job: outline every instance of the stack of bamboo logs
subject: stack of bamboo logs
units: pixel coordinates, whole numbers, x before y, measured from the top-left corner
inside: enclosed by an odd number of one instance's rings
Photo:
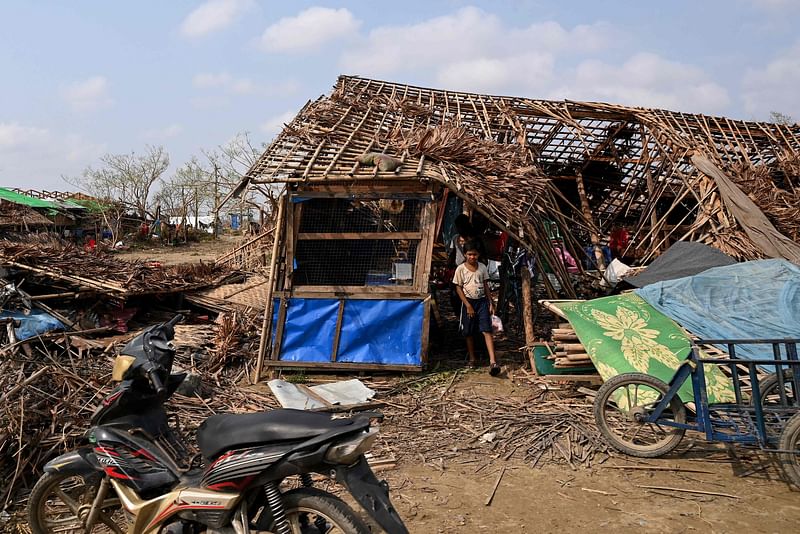
[[[575,331],[569,323],[560,323],[557,328],[552,328],[552,339],[554,343],[554,350],[551,358],[555,360],[554,366],[557,368],[565,368],[584,367],[592,364],[584,346],[580,341]]]

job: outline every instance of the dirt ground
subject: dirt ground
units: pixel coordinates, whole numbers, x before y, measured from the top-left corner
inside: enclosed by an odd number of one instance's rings
[[[184,263],[208,262],[231,250],[239,244],[243,243],[246,238],[239,236],[223,235],[216,239],[209,239],[198,242],[191,242],[175,246],[169,245],[164,245],[155,242],[148,246],[139,246],[126,251],[120,251],[116,253],[121,259],[130,260],[150,260],[157,261],[164,265],[174,265]]]
[[[782,480],[777,467],[768,456],[751,451],[709,445],[697,435],[687,434],[681,446],[667,458],[642,460],[619,455],[596,467],[572,469],[568,466],[552,464],[534,468],[524,464],[504,461],[489,454],[484,458],[456,454],[443,464],[425,461],[423,450],[416,461],[400,461],[397,467],[379,473],[389,481],[392,499],[411,532],[427,533],[486,532],[612,532],[616,529],[632,529],[656,533],[697,532],[725,533],[730,532],[781,533],[796,531],[800,516],[800,491],[793,490]],[[466,390],[505,397],[524,394],[520,388],[529,387],[506,379],[490,379],[483,371],[470,372],[453,387],[454,394]],[[641,488],[653,486],[721,493],[726,496]],[[499,477],[500,481],[490,505],[486,504]],[[391,421],[384,425],[382,433],[392,433]],[[668,471],[664,468],[697,471],[701,472]],[[639,469],[618,469],[623,466],[631,466]],[[591,410],[590,400],[586,400],[586,409]],[[451,448],[452,444],[442,443],[442,447]]]
[[[390,483],[392,500],[412,533],[525,532],[611,532],[624,529],[660,533],[699,532],[722,533],[732,532],[779,533],[795,532],[800,521],[800,491],[792,489],[784,482],[773,459],[757,452],[708,444],[698,435],[687,434],[681,446],[667,458],[643,460],[617,455],[598,467],[573,469],[566,465],[548,464],[536,468],[514,461],[506,462],[488,452],[484,457],[460,451],[456,443],[440,443],[452,452],[446,462],[427,461],[424,451],[398,455],[397,466],[378,473]],[[241,237],[224,236],[219,240],[178,247],[156,247],[121,253],[123,257],[156,260],[166,264],[212,260],[242,241]],[[529,382],[521,383],[506,378],[489,378],[484,369],[466,373],[451,386],[453,395],[476,393],[504,398],[526,395],[524,389],[538,386]],[[640,487],[652,486],[720,493],[726,496]],[[392,421],[388,418],[380,432],[391,437]],[[486,504],[499,477],[499,483],[491,503]],[[585,409],[591,411],[590,398]],[[618,468],[630,465],[639,469]]]

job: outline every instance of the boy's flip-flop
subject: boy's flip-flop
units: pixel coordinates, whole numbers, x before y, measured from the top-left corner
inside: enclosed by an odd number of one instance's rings
[[[496,363],[492,363],[489,370],[489,374],[494,377],[499,375],[501,370],[500,366]]]

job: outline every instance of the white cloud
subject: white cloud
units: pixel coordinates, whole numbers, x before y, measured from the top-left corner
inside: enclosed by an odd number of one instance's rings
[[[16,122],[0,122],[0,151],[5,152],[33,146],[40,143],[45,143],[50,135],[47,129],[31,126],[23,126]]]
[[[202,89],[221,89],[228,93],[239,95],[284,96],[293,94],[297,92],[299,85],[295,80],[283,80],[275,83],[263,84],[255,82],[248,78],[237,78],[226,72],[218,73],[201,73],[194,76],[192,82],[194,87]]]
[[[193,38],[202,37],[214,32],[222,30],[230,26],[244,13],[254,5],[253,0],[208,0],[190,13],[181,23],[180,31],[183,36]]]
[[[404,80],[411,78],[412,83],[449,89],[538,98],[593,100],[631,105],[713,113],[725,112],[732,101],[726,89],[712,79],[699,66],[673,61],[651,53],[637,53],[619,60],[598,60],[610,49],[616,48],[618,53],[629,39],[624,29],[602,22],[566,27],[554,21],[539,21],[517,25],[476,7],[465,7],[448,14],[408,25],[390,25],[374,28],[343,52],[340,58],[341,70],[369,77]]]
[[[0,183],[36,189],[61,190],[74,190],[74,186],[64,184],[61,175],[76,176],[86,167],[108,150],[105,144],[91,142],[79,134],[55,132],[45,128],[23,125],[16,122],[0,123]]]
[[[360,23],[347,8],[334,9],[321,7],[311,7],[301,12],[296,16],[283,18],[266,29],[260,39],[260,47],[267,52],[301,52],[317,49],[322,45],[354,33],[358,30]]]
[[[297,111],[289,110],[277,116],[271,117],[261,124],[260,129],[266,136],[266,137],[270,139],[279,133],[283,129],[284,125],[288,123],[297,115]]]
[[[436,77],[437,84],[448,89],[491,93],[520,94],[544,90],[553,79],[554,60],[551,54],[533,53],[514,55],[502,58],[480,58],[454,62],[441,68]]]
[[[221,88],[231,93],[240,94],[252,94],[258,92],[258,87],[252,80],[245,78],[234,78],[229,74],[224,72],[217,74],[198,74],[193,79],[193,86],[200,88]]]
[[[602,101],[634,106],[662,108],[689,112],[720,113],[725,111],[731,100],[726,89],[708,78],[702,70],[695,66],[665,59],[655,54],[639,52],[619,66],[596,60],[587,60],[580,63],[565,85],[554,89],[551,94],[551,98],[563,98]]]
[[[745,72],[743,79],[743,99],[746,112],[761,120],[767,119],[770,111],[775,111],[789,115],[796,121],[800,122],[800,99],[796,96],[800,85],[800,40],[794,46],[777,56],[762,69],[750,69]]]
[[[796,9],[798,6],[797,0],[749,0],[749,3],[753,5],[755,8],[775,11],[787,9]]]
[[[178,124],[172,124],[162,128],[148,130],[143,134],[143,138],[154,141],[161,141],[173,138],[181,134],[184,129],[182,125]]]
[[[113,104],[113,100],[108,93],[109,89],[109,84],[107,78],[103,76],[97,75],[82,81],[75,82],[66,87],[63,92],[63,96],[73,109],[77,111],[85,111],[103,108]]]
[[[84,166],[97,159],[106,152],[108,147],[106,143],[94,143],[77,134],[67,134],[61,144],[65,153],[65,159],[70,162],[83,164]]]
[[[471,64],[486,72],[494,70],[505,76],[511,67],[520,67],[520,76],[531,77],[526,70],[526,60],[534,59],[532,68],[540,69],[551,64],[556,53],[569,53],[606,48],[612,41],[610,29],[607,24],[581,25],[568,30],[552,20],[521,27],[509,27],[497,16],[474,7],[465,7],[449,15],[437,17],[411,25],[387,26],[372,29],[364,41],[352,47],[342,55],[341,63],[344,70],[370,76],[384,76],[407,72],[415,73],[426,72],[432,79],[453,81],[459,73],[463,74],[463,83],[469,83],[476,76],[482,85],[486,80],[484,75],[470,73],[468,69]]]

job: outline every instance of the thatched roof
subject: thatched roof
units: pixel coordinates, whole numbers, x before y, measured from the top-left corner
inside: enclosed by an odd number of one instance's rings
[[[713,178],[697,169],[691,156],[704,156],[748,193],[762,190],[766,179],[776,191],[756,193],[756,203],[770,220],[796,239],[798,223],[782,220],[800,208],[800,127],[589,102],[551,101],[438,90],[341,75],[331,95],[309,102],[276,138],[246,174],[244,183],[345,182],[410,179],[439,181],[473,204],[530,248],[545,252],[539,243],[546,240],[541,220],[554,220],[574,249],[588,243],[591,233],[603,240],[615,223],[627,226],[645,259],[654,256],[672,240],[699,240],[739,258],[752,258],[766,255],[720,198]],[[403,161],[397,170],[384,170],[358,162],[369,152],[385,153]]]
[[[0,227],[28,228],[53,225],[53,222],[44,215],[38,212],[31,207],[4,200],[0,200]]]

